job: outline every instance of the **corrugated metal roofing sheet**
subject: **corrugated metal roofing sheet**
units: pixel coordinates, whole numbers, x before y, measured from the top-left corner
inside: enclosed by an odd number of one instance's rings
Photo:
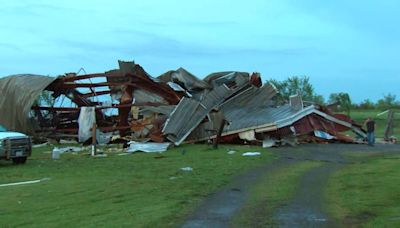
[[[207,115],[212,109],[217,107],[228,98],[248,85],[248,84],[242,81],[242,84],[229,88],[224,84],[214,88],[213,90],[204,92],[199,102],[192,98],[183,98],[181,101],[170,115],[163,129],[163,133],[168,136],[166,137],[177,145],[183,142],[186,138],[204,119]]]
[[[157,77],[157,80],[167,83],[168,82],[174,82],[179,84],[184,87],[188,90],[199,89],[210,89],[211,87],[208,83],[204,81],[199,79],[195,76],[189,72],[182,68],[173,71],[169,71]]]
[[[225,113],[225,117],[231,123],[225,127],[222,134],[223,136],[242,132],[250,130],[254,130],[257,132],[267,131],[272,130],[276,130],[276,122],[282,118],[286,118],[296,113],[289,105],[285,105],[280,107],[266,107],[258,109],[255,109],[249,113],[249,109],[245,109],[239,108],[233,109]],[[200,125],[192,133],[188,138],[189,141],[200,141],[212,138],[215,134],[207,130],[210,129],[210,124],[211,123],[207,122]]]

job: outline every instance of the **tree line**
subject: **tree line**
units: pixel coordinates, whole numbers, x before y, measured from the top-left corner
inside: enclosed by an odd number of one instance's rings
[[[396,100],[396,95],[390,93],[383,95],[383,97],[376,102],[371,101],[370,99],[366,99],[358,103],[352,102],[350,95],[346,92],[332,93],[329,95],[328,100],[325,100],[323,96],[316,93],[314,87],[310,82],[310,78],[307,76],[292,76],[285,80],[280,81],[275,79],[271,79],[268,81],[275,85],[279,93],[276,97],[277,102],[282,104],[287,102],[290,96],[296,94],[300,94],[304,101],[325,105],[332,104],[338,104],[339,111],[343,111],[349,113],[353,109],[373,109],[384,110],[396,108],[400,108],[400,101]]]

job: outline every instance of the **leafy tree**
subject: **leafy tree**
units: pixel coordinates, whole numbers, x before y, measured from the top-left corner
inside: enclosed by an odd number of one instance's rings
[[[292,76],[285,80],[280,81],[272,79],[268,81],[274,84],[279,92],[278,96],[276,96],[276,100],[280,103],[284,103],[288,101],[290,96],[298,93],[299,92],[302,97],[304,101],[311,101],[319,104],[323,104],[324,100],[322,95],[317,95],[314,90],[314,88],[310,82],[309,77],[305,76]]]
[[[352,107],[352,103],[349,94],[344,92],[339,92],[341,93],[334,93],[330,94],[329,99],[329,103],[339,103],[340,107],[340,111],[344,111],[348,114],[346,115],[350,115],[350,111]]]
[[[383,98],[378,100],[377,103],[377,107],[380,109],[388,109],[393,108],[397,105],[396,100],[396,95],[390,93],[386,95],[385,94]]]
[[[363,109],[373,109],[375,108],[375,104],[369,99],[365,99],[365,100],[361,102],[358,106],[358,108]]]
[[[55,102],[55,100],[53,96],[52,97],[52,92],[45,90],[44,90],[35,101],[33,105],[34,106],[36,105],[41,106],[45,106],[50,107],[54,106]]]
[[[325,104],[325,100],[323,96],[321,95],[314,95],[314,96],[311,101],[318,104]]]
[[[34,102],[32,106],[36,106],[53,107],[56,101],[52,95],[52,92],[44,90],[37,98]],[[36,117],[40,114],[42,116],[46,116],[50,114],[50,111],[38,110],[31,110],[29,114],[30,117]]]

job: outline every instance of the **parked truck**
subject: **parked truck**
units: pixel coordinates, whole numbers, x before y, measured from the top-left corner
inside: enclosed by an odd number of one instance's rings
[[[16,164],[23,164],[27,161],[27,157],[31,155],[32,145],[30,137],[22,133],[9,131],[4,127],[0,124],[0,159],[12,160]]]

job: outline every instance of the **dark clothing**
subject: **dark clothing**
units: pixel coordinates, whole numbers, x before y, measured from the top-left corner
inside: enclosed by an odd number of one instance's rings
[[[375,128],[375,121],[371,120],[366,123],[367,131],[369,133],[374,132]]]
[[[374,132],[369,132],[368,131],[367,136],[368,145],[373,146],[375,143],[375,137]]]
[[[370,119],[371,120],[367,120],[366,124],[367,130],[367,135],[368,145],[373,146],[375,142],[375,136],[374,132],[375,128],[375,121]]]

